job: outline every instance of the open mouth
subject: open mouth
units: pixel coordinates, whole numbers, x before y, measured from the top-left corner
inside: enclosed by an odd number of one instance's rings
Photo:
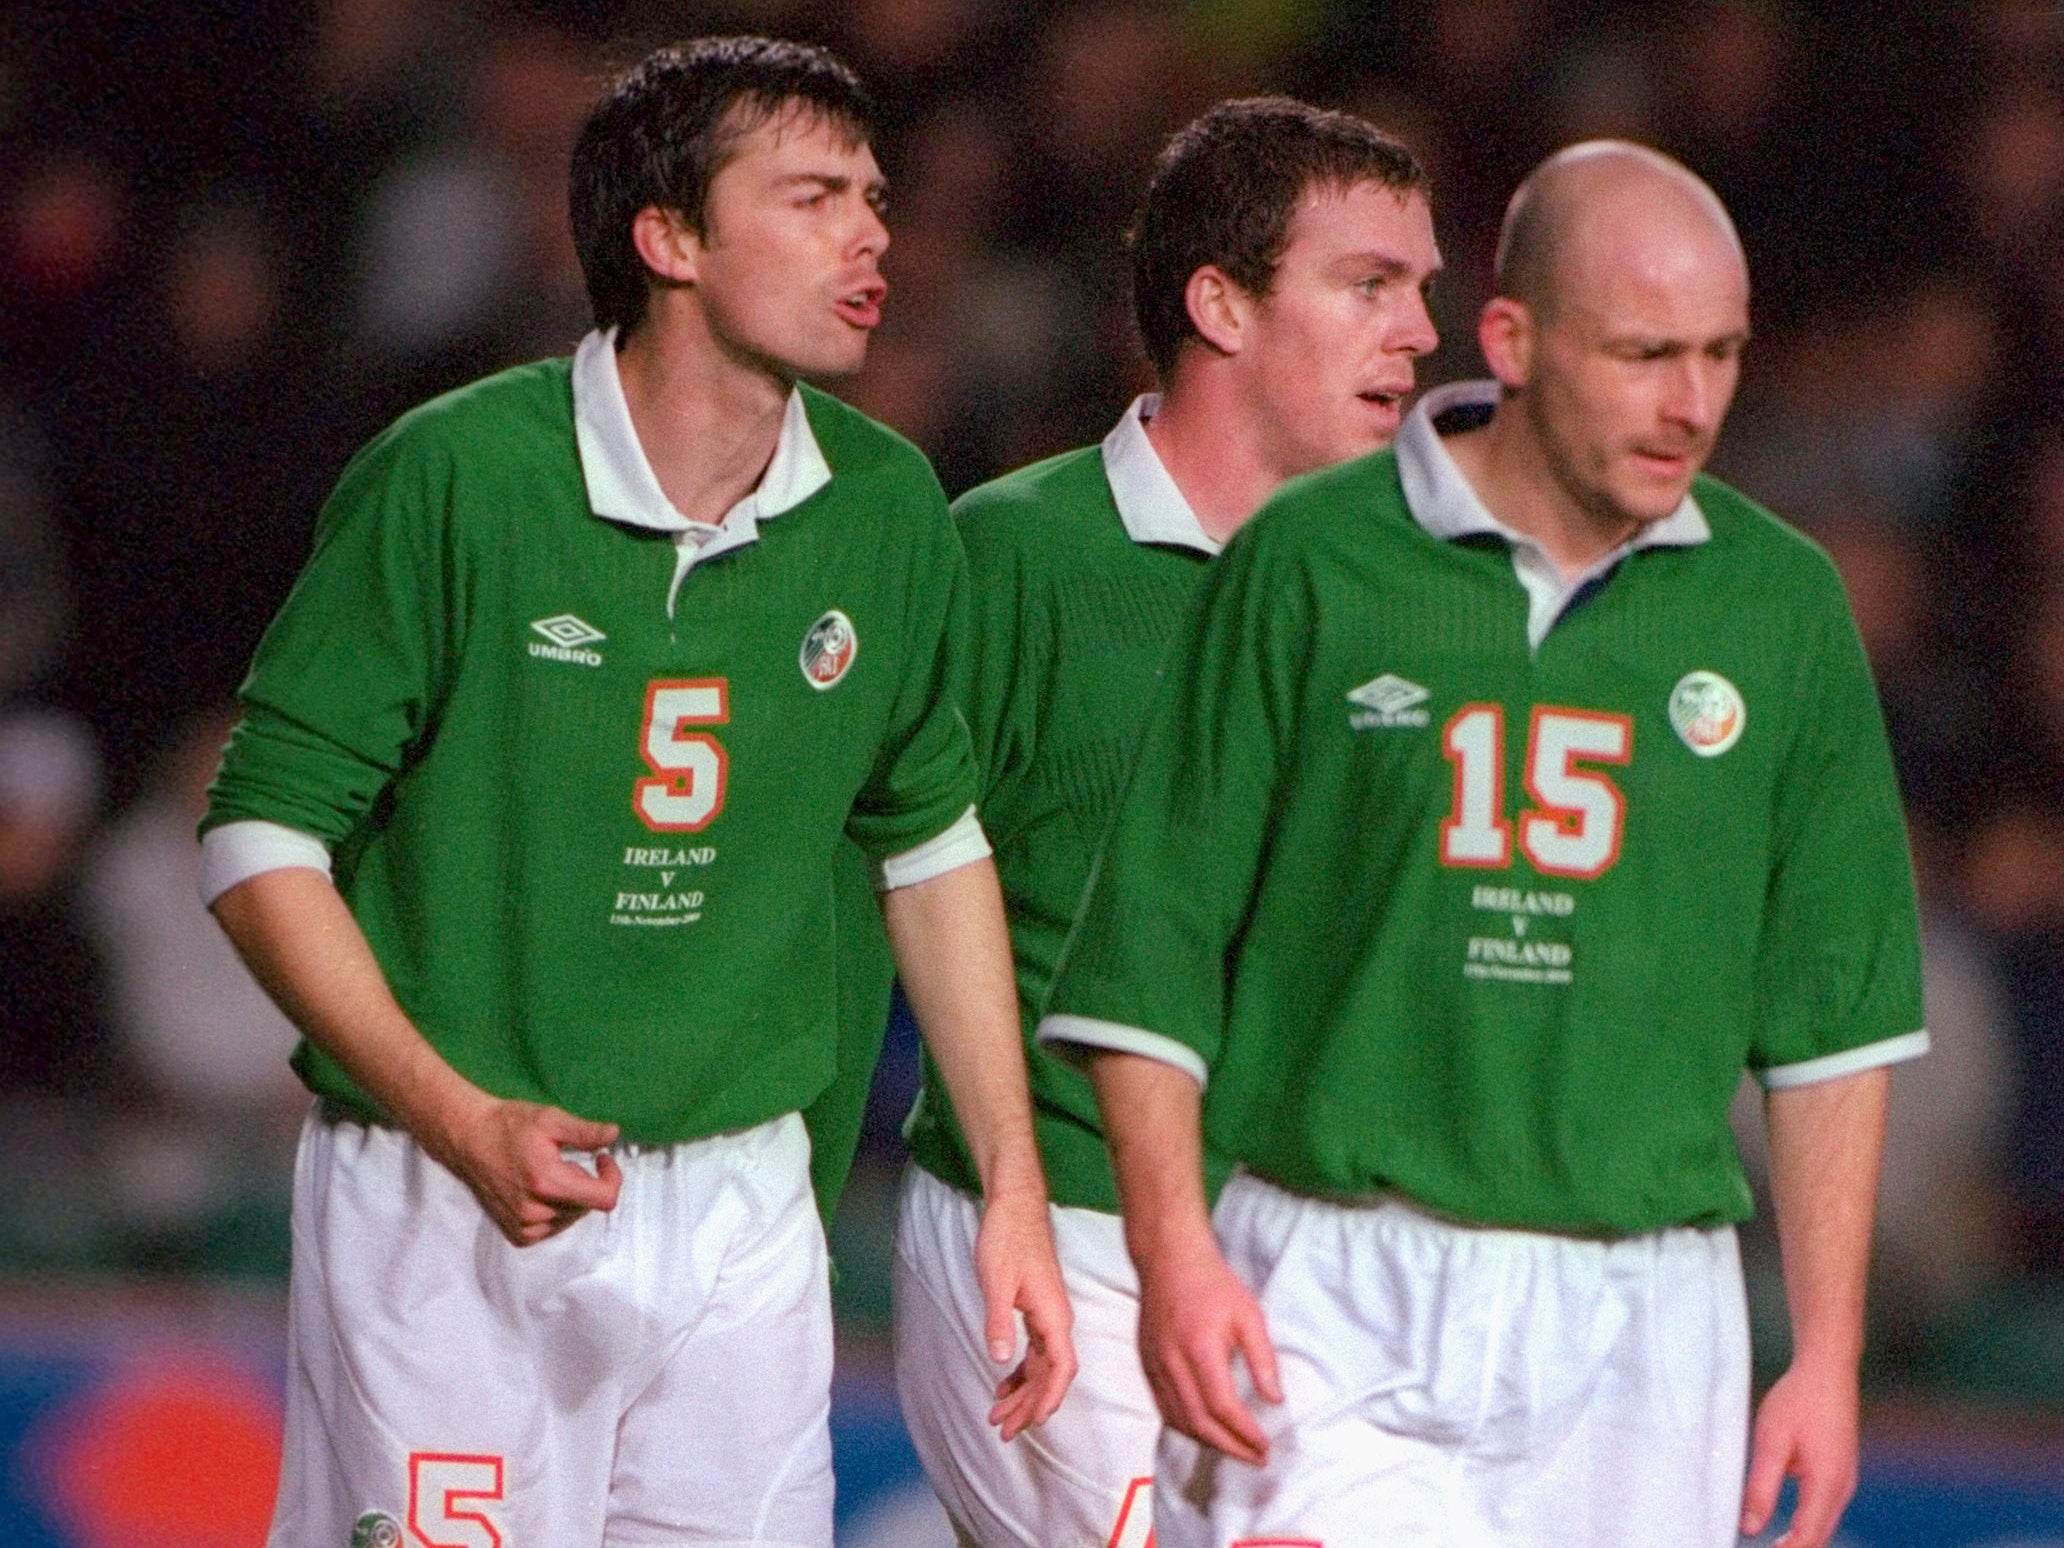
[[[1409,389],[1395,389],[1393,390],[1364,390],[1356,395],[1363,401],[1394,412],[1400,409]]]
[[[847,323],[858,328],[871,329],[879,325],[882,313],[882,305],[887,293],[886,283],[877,283],[859,288],[839,298],[834,304],[834,311]]]

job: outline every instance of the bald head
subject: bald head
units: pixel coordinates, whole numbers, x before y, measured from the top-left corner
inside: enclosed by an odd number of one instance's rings
[[[1504,217],[1496,256],[1495,292],[1542,315],[1559,311],[1598,285],[1606,273],[1631,264],[1654,270],[1666,282],[1671,273],[1733,271],[1746,291],[1746,264],[1740,241],[1726,209],[1708,185],[1674,159],[1636,143],[1609,140],[1579,143],[1557,152],[1533,170],[1513,195]]]

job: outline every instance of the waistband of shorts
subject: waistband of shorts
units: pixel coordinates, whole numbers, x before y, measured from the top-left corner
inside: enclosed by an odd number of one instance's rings
[[[1475,1220],[1445,1212],[1399,1190],[1382,1188],[1363,1191],[1300,1192],[1242,1169],[1236,1170],[1236,1177],[1258,1183],[1286,1197],[1307,1200],[1347,1209],[1393,1208],[1448,1228],[1470,1232],[1495,1233],[1611,1246],[1680,1230],[1699,1232],[1732,1228],[1689,1224],[1633,1233],[1602,1230],[1558,1229]]]
[[[714,1142],[733,1141],[764,1133],[771,1139],[785,1124],[802,1122],[800,1113],[790,1112],[738,1129],[671,1142],[644,1142],[621,1140],[601,1148],[619,1156],[680,1151]],[[314,1118],[327,1125],[378,1129],[414,1140],[412,1135],[389,1115],[328,1096],[319,1096],[315,1099]]]

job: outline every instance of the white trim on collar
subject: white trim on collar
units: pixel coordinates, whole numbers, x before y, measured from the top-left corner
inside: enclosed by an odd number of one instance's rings
[[[1690,547],[1706,542],[1712,536],[1706,518],[1689,492],[1670,515],[1639,528],[1633,537],[1573,576],[1566,577],[1535,540],[1499,521],[1484,505],[1451,456],[1434,424],[1439,416],[1457,407],[1496,407],[1501,390],[1495,381],[1453,383],[1426,393],[1407,418],[1396,441],[1399,473],[1408,508],[1419,525],[1432,536],[1448,541],[1475,535],[1494,535],[1508,542],[1515,576],[1528,596],[1528,638],[1536,650],[1574,598],[1636,550],[1663,546]]]
[[[1101,444],[1102,464],[1124,529],[1133,543],[1183,546],[1213,556],[1221,552],[1222,545],[1207,534],[1145,433],[1144,423],[1160,409],[1160,395],[1150,394],[1137,397]]]
[[[667,499],[638,440],[622,388],[615,351],[616,329],[589,332],[576,351],[572,371],[575,432],[591,511],[606,520],[680,534],[694,528],[711,537],[701,545],[702,556],[754,540],[756,522],[774,518],[802,503],[830,481],[832,473],[810,426],[800,390],[791,389],[772,459],[757,486],[734,506],[715,529],[685,519]]]

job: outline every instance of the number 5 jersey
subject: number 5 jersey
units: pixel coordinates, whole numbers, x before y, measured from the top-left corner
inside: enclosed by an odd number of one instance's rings
[[[577,355],[498,374],[411,412],[357,456],[322,514],[310,563],[259,649],[204,826],[215,891],[268,866],[251,855],[288,829],[334,852],[334,873],[402,1006],[444,1057],[485,1090],[619,1123],[627,1140],[662,1144],[745,1128],[807,1104],[831,1079],[835,1058],[832,854],[847,833],[900,885],[942,872],[988,852],[972,813],[977,781],[967,731],[945,691],[947,637],[965,601],[965,562],[936,480],[919,453],[891,432],[806,386],[792,394],[774,458],[757,488],[715,527],[685,522],[668,504],[635,441],[607,335],[591,335]],[[369,1104],[332,1060],[304,1044],[296,1064],[315,1092],[368,1116]]]

